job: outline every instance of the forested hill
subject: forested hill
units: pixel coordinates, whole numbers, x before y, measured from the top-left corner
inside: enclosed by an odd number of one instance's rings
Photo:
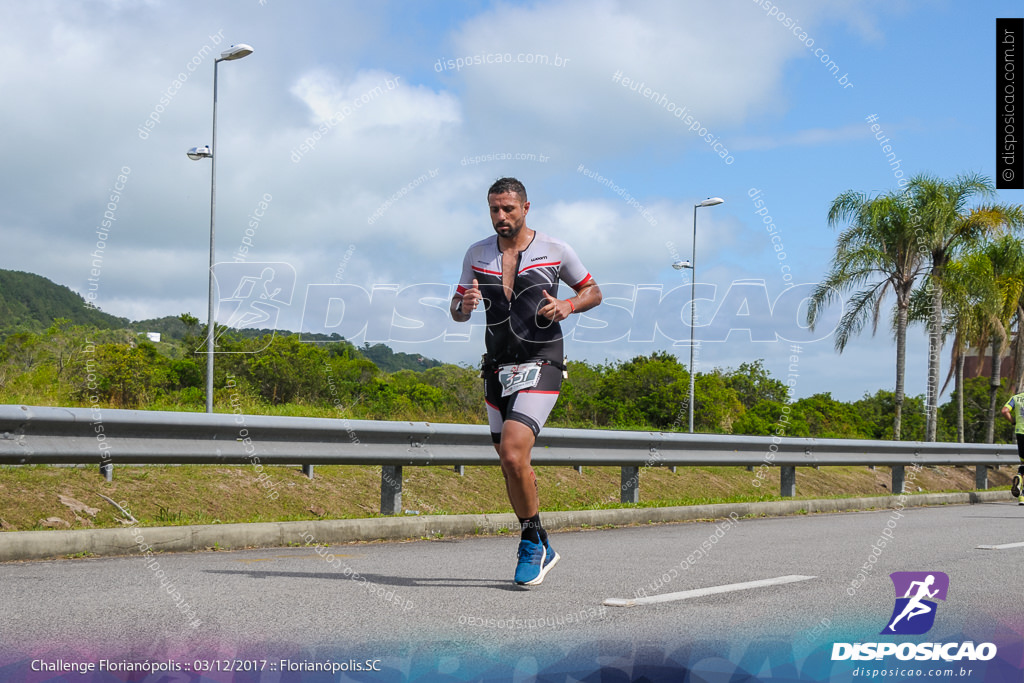
[[[189,333],[205,338],[205,321],[198,321],[192,330],[177,316],[131,322],[127,319],[111,315],[87,304],[84,298],[67,287],[33,273],[0,269],[0,340],[15,332],[41,332],[49,328],[57,319],[67,319],[71,324],[116,330],[128,328],[137,333],[158,332],[166,339],[181,340]],[[413,354],[398,352],[383,344],[367,345],[359,348],[359,352],[386,372],[405,370],[420,371],[441,365],[440,361]],[[258,329],[232,330],[232,336],[242,339],[261,338],[267,335],[288,337],[292,332],[284,330]],[[345,341],[339,335],[304,334],[301,338],[309,343]]]
[[[400,370],[410,370],[419,371],[434,367],[438,367],[443,364],[439,361],[414,354],[393,351],[390,347],[379,343],[372,346],[367,343],[362,347],[358,347],[360,352],[382,370],[386,372],[396,372]]]
[[[66,286],[59,285],[42,276],[25,272],[0,269],[0,335],[5,336],[14,331],[41,331],[46,329],[58,318],[65,318],[74,324],[94,326],[103,329],[118,329],[127,327],[129,320],[105,313],[94,307],[88,306],[83,298]]]

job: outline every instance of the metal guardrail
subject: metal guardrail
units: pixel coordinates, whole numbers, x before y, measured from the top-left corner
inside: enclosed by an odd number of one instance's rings
[[[312,478],[314,465],[373,465],[382,467],[382,514],[395,514],[401,510],[402,466],[451,465],[498,465],[487,426],[250,415],[0,405],[0,464],[98,464],[109,481],[114,464],[232,464],[299,465]],[[546,428],[538,438],[531,461],[536,465],[621,467],[621,501],[638,503],[640,472],[648,467],[705,466],[781,467],[781,496],[795,496],[795,467],[848,465],[891,466],[893,492],[903,491],[905,466],[944,465],[976,466],[976,487],[987,489],[987,467],[1019,464],[1015,444],[971,444],[879,441]]]

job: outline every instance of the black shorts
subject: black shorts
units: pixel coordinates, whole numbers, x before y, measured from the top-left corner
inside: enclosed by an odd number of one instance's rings
[[[541,366],[540,379],[535,387],[524,389],[502,398],[502,388],[496,370],[488,370],[485,382],[485,400],[492,441],[496,444],[500,442],[503,423],[510,419],[526,425],[537,436],[554,406],[559,394],[562,380],[562,370],[556,366],[545,364]]]

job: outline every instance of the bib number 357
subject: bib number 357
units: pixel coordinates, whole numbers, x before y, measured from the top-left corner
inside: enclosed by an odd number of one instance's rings
[[[540,380],[541,363],[525,363],[514,365],[507,365],[499,367],[498,378],[502,388],[502,396],[506,397],[518,391],[536,386]]]

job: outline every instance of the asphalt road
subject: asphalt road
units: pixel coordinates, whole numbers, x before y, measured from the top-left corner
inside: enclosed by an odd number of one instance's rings
[[[877,642],[894,608],[891,571],[945,572],[949,577],[948,599],[938,605],[934,629],[908,640],[997,642],[1004,666],[1021,668],[1021,570],[1024,565],[1024,507],[1006,503],[666,525],[551,534],[562,559],[541,586],[526,590],[512,584],[517,537],[492,537],[346,545],[317,550],[311,547],[156,555],[157,566],[141,556],[0,564],[0,680],[15,680],[31,662],[168,661],[186,668],[239,667],[215,663],[238,658],[264,660],[261,673],[209,680],[338,680],[295,671],[279,662],[342,662],[380,670],[354,676],[366,680],[438,679],[470,680],[503,672],[513,678],[589,665],[619,667],[629,681],[645,671],[705,671],[697,680],[716,680],[739,667],[769,678],[780,673],[834,680],[854,664],[827,661],[833,642]],[[605,600],[641,598],[781,577],[803,577],[787,583],[629,607],[605,606]],[[1015,544],[1022,546],[983,550],[977,546]]]

